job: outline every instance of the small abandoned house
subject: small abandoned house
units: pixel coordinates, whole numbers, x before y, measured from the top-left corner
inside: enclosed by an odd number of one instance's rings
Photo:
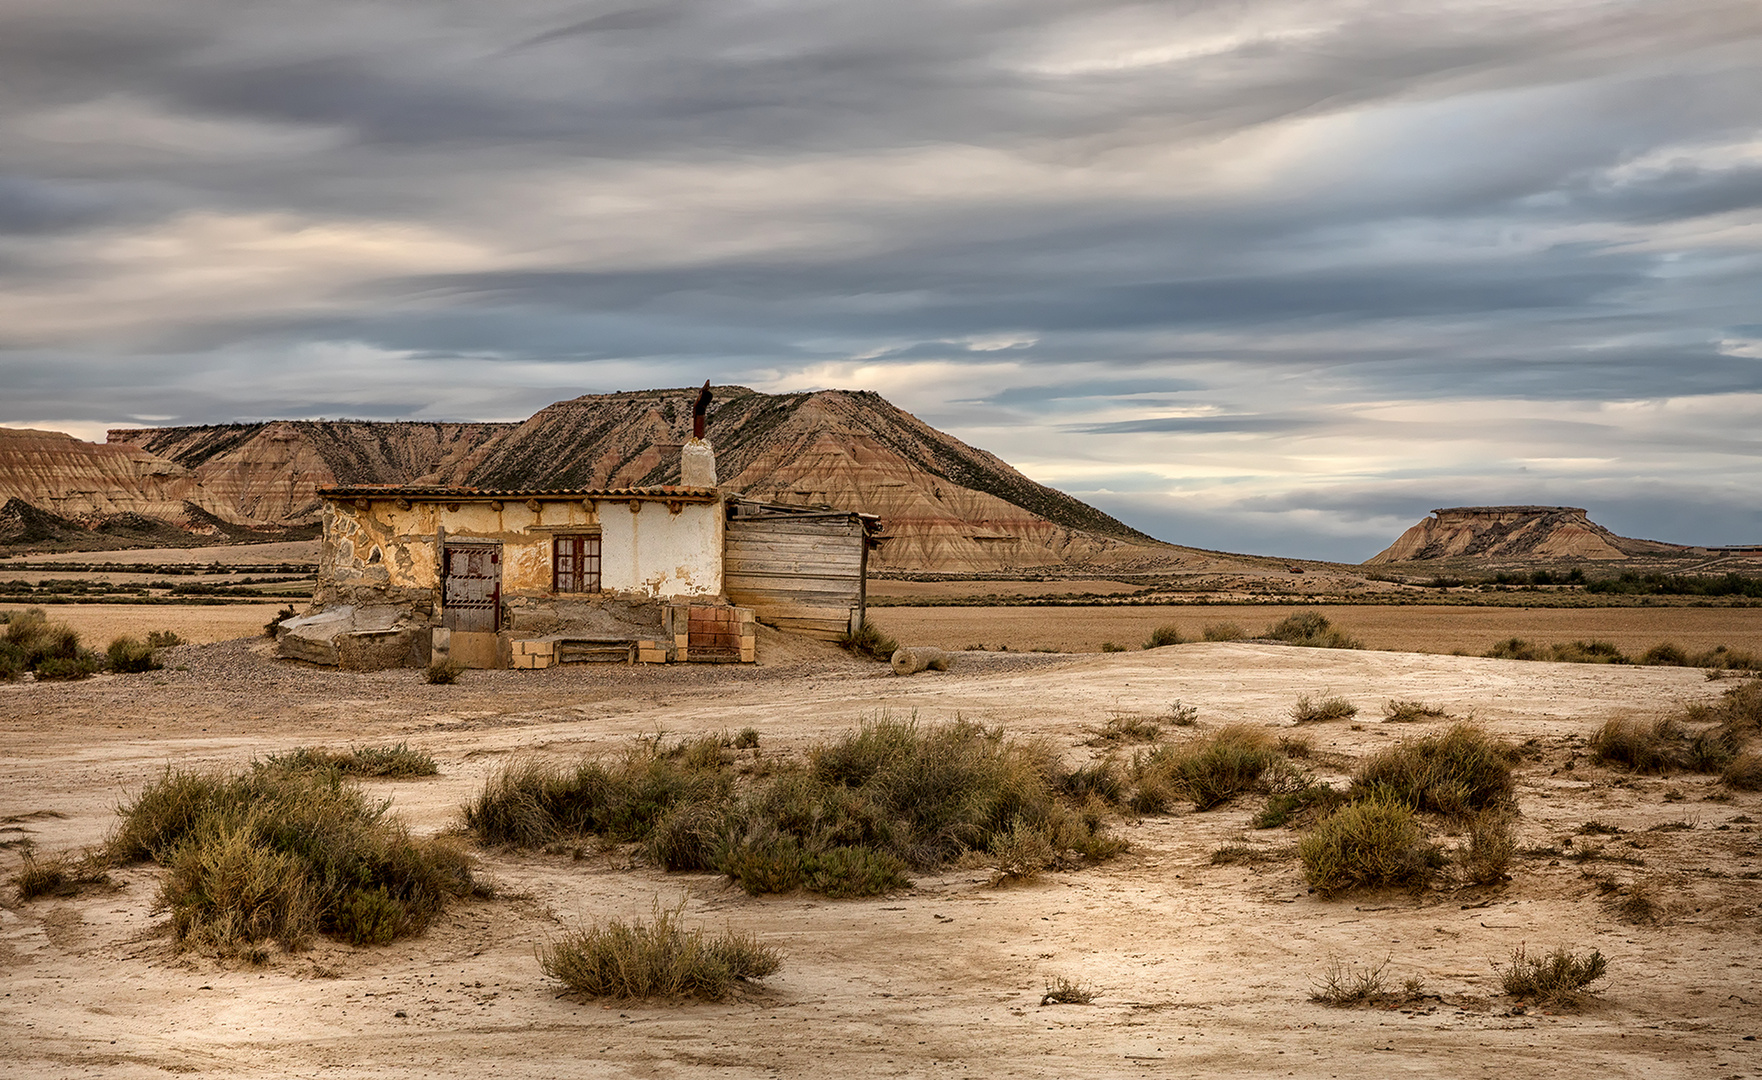
[[[860,626],[865,606],[868,551],[879,542],[879,520],[854,512],[760,504],[725,494],[715,484],[714,457],[701,434],[683,447],[683,486],[613,489],[501,490],[424,486],[352,486],[321,489],[323,541],[313,602],[307,613],[280,623],[277,643],[281,656],[355,669],[418,666],[449,659],[462,666],[535,668],[592,660],[654,663],[755,661],[757,621],[826,638]]]

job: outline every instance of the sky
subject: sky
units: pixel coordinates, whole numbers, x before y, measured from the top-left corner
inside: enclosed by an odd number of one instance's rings
[[[0,4],[0,422],[102,439],[106,427],[284,418],[515,419],[582,393],[720,382],[766,390],[865,389],[1164,540],[1221,550],[1360,561],[1437,507],[1514,503],[1571,504],[1620,534],[1703,545],[1762,541],[1762,11],[1756,0],[1325,0],[1125,3],[1036,0],[460,2],[8,0]]]

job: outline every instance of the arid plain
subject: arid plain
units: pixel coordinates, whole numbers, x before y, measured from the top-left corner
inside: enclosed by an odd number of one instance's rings
[[[1589,762],[1584,742],[1605,719],[1657,716],[1730,687],[1695,670],[1540,663],[1407,652],[1212,642],[1138,651],[1142,623],[1089,625],[1091,617],[1168,621],[1155,609],[878,609],[878,622],[913,642],[1011,644],[1011,649],[959,654],[951,671],[905,678],[816,644],[766,635],[758,668],[629,669],[620,665],[468,673],[457,686],[428,686],[419,672],[338,673],[275,660],[260,637],[172,649],[163,672],[0,687],[0,872],[16,871],[25,842],[44,853],[99,844],[121,802],[167,767],[236,767],[293,747],[410,743],[440,763],[438,778],[367,784],[421,834],[446,830],[495,769],[522,754],[564,761],[622,750],[638,737],[756,729],[759,755],[793,754],[881,713],[931,724],[959,717],[1054,741],[1073,764],[1107,752],[1084,743],[1112,716],[1165,717],[1176,700],[1198,709],[1198,727],[1163,731],[1173,741],[1238,721],[1293,735],[1290,708],[1299,695],[1344,696],[1361,709],[1354,719],[1303,725],[1318,777],[1341,780],[1362,757],[1430,727],[1381,720],[1385,700],[1423,699],[1518,746],[1518,849],[1508,884],[1319,896],[1306,889],[1291,830],[1249,828],[1259,795],[1214,810],[1118,819],[1131,850],[1101,865],[996,888],[983,865],[915,879],[913,888],[880,898],[836,901],[805,894],[752,898],[717,875],[662,873],[616,848],[553,855],[480,849],[474,855],[500,895],[453,906],[424,936],[361,949],[327,940],[257,967],[174,950],[150,866],[114,871],[112,889],[0,906],[0,1054],[20,1076],[302,1075],[469,1076],[1086,1075],[1735,1077],[1761,1075],[1762,798],[1696,775],[1634,776]],[[784,954],[783,970],[719,1004],[574,1000],[541,973],[533,948],[568,928],[600,918],[641,918],[679,902],[694,925],[751,931]],[[1571,1010],[1523,1007],[1502,996],[1493,968],[1519,946],[1603,951],[1610,968],[1597,994]],[[1396,1008],[1338,1009],[1307,1000],[1331,962],[1377,965],[1394,979],[1422,979],[1423,997]],[[1704,631],[1727,645],[1755,648],[1762,609],[1669,609],[1672,618],[1739,618]],[[1606,887],[1644,880],[1662,908],[1658,922],[1635,926],[1607,906]],[[1279,612],[1259,607],[1242,616],[1202,608],[1172,617],[1189,634],[1223,617],[1256,629]],[[1048,983],[1062,976],[1096,991],[1089,1006],[1038,1004]],[[1134,647],[1116,654],[1020,653],[1032,647],[1078,648],[1096,634]],[[1411,609],[1360,608],[1334,613],[1342,627],[1380,643],[1368,616]],[[1214,866],[1211,853],[1232,841],[1258,848],[1265,861]],[[109,616],[164,628],[177,609],[141,608]],[[1591,821],[1620,832],[1584,837]]]

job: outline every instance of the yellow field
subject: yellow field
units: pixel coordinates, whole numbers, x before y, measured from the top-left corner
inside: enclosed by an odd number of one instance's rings
[[[1720,645],[1762,653],[1762,608],[1537,608],[1438,606],[1320,606],[1316,609],[1374,650],[1482,654],[1500,639],[1517,636],[1542,644],[1595,639],[1608,641],[1631,654],[1668,640],[1694,652]],[[1184,638],[1197,638],[1206,625],[1234,621],[1254,636],[1299,607],[1295,606],[1167,606],[874,608],[868,619],[903,643],[958,650],[974,645],[1018,651],[1042,648],[1075,652],[1099,651],[1104,641],[1138,649],[1156,627],[1174,624]]]

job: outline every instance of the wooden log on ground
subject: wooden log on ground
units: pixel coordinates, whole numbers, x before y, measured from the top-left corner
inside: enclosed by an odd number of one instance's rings
[[[909,675],[929,669],[945,671],[949,668],[949,654],[943,650],[930,647],[908,647],[900,647],[891,657],[891,666],[897,675]]]

